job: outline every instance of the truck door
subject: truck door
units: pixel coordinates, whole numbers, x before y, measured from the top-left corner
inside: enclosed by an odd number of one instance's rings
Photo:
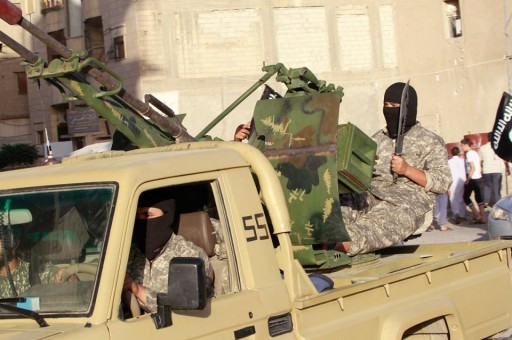
[[[179,183],[164,180],[158,186],[167,186],[176,196],[178,214],[190,216],[199,212],[206,213],[215,231],[215,240],[214,251],[208,255],[215,272],[215,292],[213,297],[209,298],[205,309],[197,311],[172,311],[172,325],[165,328],[157,329],[150,314],[144,310],[140,316],[132,317],[127,306],[121,303],[121,289],[118,287],[118,299],[121,306],[119,314],[115,316],[108,325],[113,339],[135,338],[156,339],[164,338],[175,339],[195,338],[222,339],[234,338],[267,339],[273,334],[289,333],[291,329],[290,304],[288,294],[280,273],[275,257],[268,224],[265,217],[252,176],[248,169],[235,169],[210,175],[192,176],[188,178],[181,178]],[[178,224],[176,233],[181,234],[180,229],[195,226]],[[283,323],[288,323],[289,327],[281,327]],[[147,187],[155,187],[155,182]]]

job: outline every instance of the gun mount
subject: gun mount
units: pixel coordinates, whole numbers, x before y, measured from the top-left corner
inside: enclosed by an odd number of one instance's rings
[[[0,40],[26,60],[28,79],[44,79],[59,89],[64,98],[68,100],[79,99],[83,101],[111,123],[138,147],[150,147],[170,144],[174,142],[189,142],[194,140],[175,116],[166,116],[156,112],[150,105],[139,100],[124,89],[121,77],[94,58],[88,58],[86,52],[74,52],[22,17],[21,10],[7,0],[0,0],[0,18],[12,25],[17,24],[59,54],[62,58],[57,58],[48,63],[0,31]],[[71,92],[70,96],[65,89]]]
[[[21,10],[7,0],[0,0],[0,18],[12,25],[18,25],[62,56],[48,63],[0,31],[0,40],[21,56],[25,61],[28,78],[38,80],[43,79],[56,87],[66,100],[80,99],[96,111],[140,149],[211,138],[206,134],[257,89],[275,75],[277,81],[286,85],[288,91],[279,99],[264,95],[257,103],[254,112],[249,143],[258,148],[267,156],[279,176],[289,209],[293,227],[292,242],[296,249],[295,255],[303,265],[315,267],[333,267],[344,263],[345,259],[337,260],[323,252],[313,251],[313,245],[351,240],[345,230],[339,206],[339,194],[366,191],[370,185],[376,148],[376,143],[351,123],[339,125],[339,106],[343,96],[343,88],[318,79],[307,67],[288,69],[281,64],[263,66],[265,74],[209,124],[195,137],[190,136],[181,122],[181,117],[176,116],[172,110],[151,95],[146,95],[144,103],[124,89],[122,78],[97,59],[89,57],[86,52],[73,52],[21,16]]]

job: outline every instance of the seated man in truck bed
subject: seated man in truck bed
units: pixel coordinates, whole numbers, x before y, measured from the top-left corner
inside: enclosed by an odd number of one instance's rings
[[[444,141],[440,136],[424,128],[416,121],[417,111],[417,96],[413,87],[409,85],[409,100],[407,106],[408,110],[405,122],[404,150],[401,156],[393,154],[397,136],[401,97],[405,83],[395,83],[385,91],[383,111],[387,126],[372,136],[377,143],[377,156],[370,190],[362,194],[348,194],[340,196],[343,217],[347,231],[352,241],[337,243],[335,249],[352,255],[369,252],[387,247],[402,241],[423,226],[430,225],[435,196],[447,192],[452,180]],[[399,175],[395,182],[394,174]]]
[[[173,225],[176,219],[176,200],[172,198],[169,191],[164,188],[143,193],[140,197],[137,210],[136,223],[134,229],[134,239],[137,245],[130,255],[127,274],[125,279],[124,290],[132,292],[138,300],[141,307],[148,312],[155,312],[157,304],[157,293],[167,293],[169,262],[173,257],[201,257],[205,263],[206,274],[208,279],[207,285],[210,289],[210,296],[213,289],[213,270],[203,249],[173,233]]]

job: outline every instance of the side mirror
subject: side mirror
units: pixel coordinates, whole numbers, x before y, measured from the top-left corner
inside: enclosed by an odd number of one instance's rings
[[[168,293],[157,293],[157,313],[151,315],[157,329],[172,326],[172,310],[200,310],[205,308],[207,299],[206,276],[204,261],[196,257],[178,257],[171,259],[169,264],[168,287]]]

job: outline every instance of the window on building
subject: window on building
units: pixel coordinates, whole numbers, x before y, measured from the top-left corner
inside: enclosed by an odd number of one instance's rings
[[[41,3],[41,9],[49,9],[58,7],[62,6],[62,0],[42,0]]]
[[[63,28],[62,30],[55,31],[53,32],[49,32],[48,34],[59,42],[64,45],[66,45],[66,40]],[[54,50],[47,46],[47,50],[48,62],[52,61],[54,59],[61,57],[58,53],[58,52]]]
[[[37,138],[36,144],[45,144],[45,135],[44,130],[40,130],[36,131],[36,140]]]
[[[462,36],[462,27],[461,14],[460,9],[459,0],[444,0],[445,14],[447,19],[446,22],[447,34],[449,38],[459,37]]]
[[[70,137],[68,131],[68,127],[67,123],[62,123],[57,125],[58,140],[59,142],[64,141],[70,141]]]
[[[125,57],[125,53],[124,36],[118,36],[113,39],[113,49],[114,59],[118,60],[120,59],[124,59]]]
[[[76,150],[80,149],[84,147],[85,147],[85,137],[73,137],[75,138],[71,138],[73,145],[73,149]]]
[[[28,90],[27,85],[27,78],[25,72],[15,72],[15,74],[17,78],[18,90],[18,94],[21,95],[27,95]]]
[[[105,51],[103,29],[102,20],[101,16],[97,17],[91,18],[85,20],[84,25],[84,33],[85,47],[88,52],[90,56],[102,61],[105,61]]]

